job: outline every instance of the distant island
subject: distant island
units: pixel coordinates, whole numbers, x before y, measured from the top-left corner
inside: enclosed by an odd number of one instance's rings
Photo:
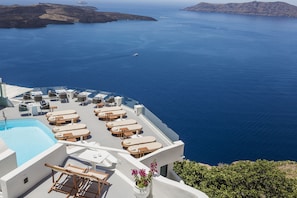
[[[297,17],[297,7],[284,2],[264,2],[252,1],[254,2],[241,3],[237,3],[217,4],[205,3],[203,2],[193,6],[182,9],[188,11],[207,12],[229,13],[232,14],[252,15],[267,16],[288,17]]]
[[[98,12],[95,7],[87,6],[77,6],[56,4],[44,3],[28,6],[14,5],[10,6],[6,6],[0,5],[0,28],[34,28],[45,27],[49,24],[72,24],[80,22],[81,23],[102,23],[115,21],[120,20],[138,20],[155,21],[157,20],[151,17],[128,14],[119,13],[113,12]]]

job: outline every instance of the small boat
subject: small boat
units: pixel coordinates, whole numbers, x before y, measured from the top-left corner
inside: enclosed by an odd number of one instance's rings
[[[138,56],[139,54],[138,53],[134,53],[133,56]]]

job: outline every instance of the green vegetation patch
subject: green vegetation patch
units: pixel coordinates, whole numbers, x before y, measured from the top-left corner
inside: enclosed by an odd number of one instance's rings
[[[206,193],[211,198],[241,198],[245,197],[254,198],[297,198],[297,163],[290,161],[277,162],[264,160],[258,160],[254,162],[250,161],[238,161],[229,165],[225,164],[221,164],[217,166],[210,166],[187,160],[175,163],[174,168],[175,172],[183,179],[185,183],[193,187]]]

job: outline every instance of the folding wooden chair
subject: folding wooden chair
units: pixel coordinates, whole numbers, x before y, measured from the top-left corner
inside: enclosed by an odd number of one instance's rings
[[[95,194],[95,197],[100,197],[101,195],[101,193],[105,186],[110,186],[110,183],[107,182],[107,180],[109,176],[109,174],[103,172],[91,170],[90,170],[86,173],[77,174],[79,177],[83,178],[83,183],[78,190],[76,194],[76,197],[82,197],[84,198],[91,197],[87,195],[90,194]]]
[[[67,194],[67,197],[77,193],[79,185],[80,185],[80,178],[76,177],[76,173],[82,173],[86,171],[86,169],[85,169],[71,165],[70,163],[66,168],[55,165],[52,165],[45,163],[45,167],[46,166],[52,169],[52,183],[53,183],[49,191],[47,192],[49,193],[54,190],[55,191]],[[60,173],[60,174],[56,179],[55,174],[56,173]]]

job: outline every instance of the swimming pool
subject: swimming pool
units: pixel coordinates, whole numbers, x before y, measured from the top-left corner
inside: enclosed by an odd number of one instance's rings
[[[0,138],[2,138],[8,147],[16,152],[18,166],[19,166],[26,162],[40,153],[44,151],[56,143],[57,141],[54,136],[50,129],[43,124],[39,121],[34,119],[22,119],[18,120],[8,120],[5,127],[4,123],[1,123],[0,128]]]

